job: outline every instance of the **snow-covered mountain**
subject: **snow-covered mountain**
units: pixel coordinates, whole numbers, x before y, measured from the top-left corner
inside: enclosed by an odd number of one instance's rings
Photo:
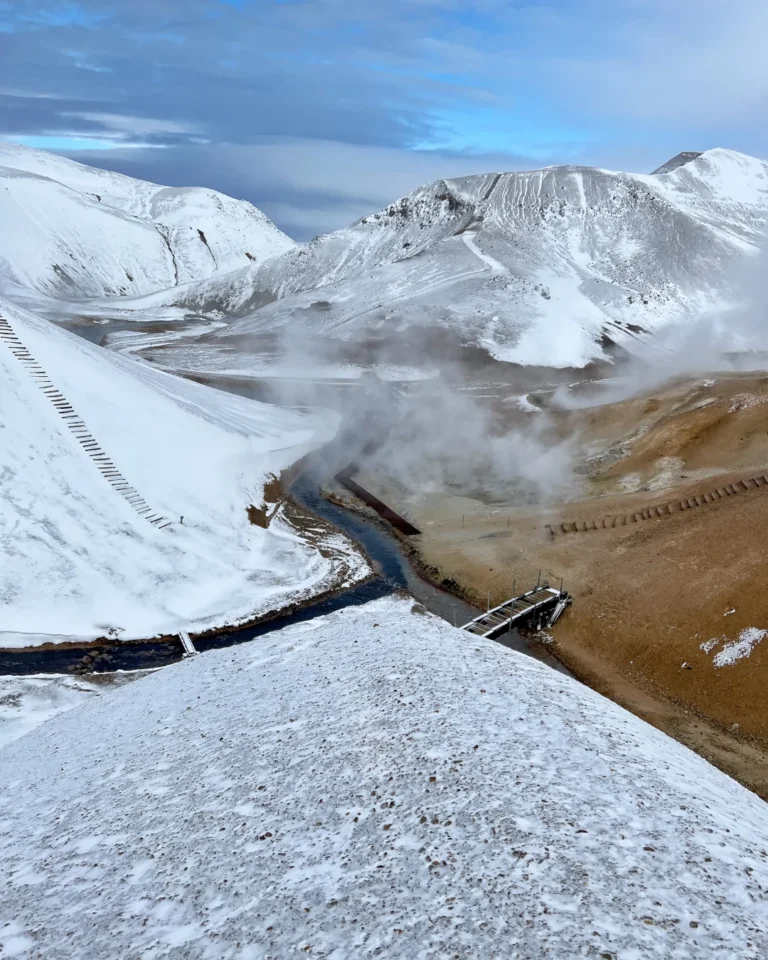
[[[137,296],[230,271],[250,263],[257,265],[294,247],[293,242],[276,228],[263,213],[250,204],[207,189],[165,187],[88,166],[49,153],[7,143],[0,143],[0,291],[12,292],[16,287],[67,300],[88,297]]]
[[[303,542],[279,514],[266,530],[248,523],[247,507],[262,505],[265,477],[276,473],[334,433],[333,417],[285,410],[207,388],[106,351],[0,299],[0,609],[0,647],[29,646],[56,639],[101,637],[109,633],[123,639],[217,626],[243,620],[335,586],[342,564],[365,574],[367,566],[340,534],[323,548]]]
[[[768,806],[684,747],[592,691],[533,660],[417,612],[407,600],[388,599],[272,633],[251,644],[200,655],[83,703],[0,749],[1,953],[18,959],[123,957],[253,960],[257,958],[515,958],[534,960],[662,958],[763,960],[768,954]]]
[[[350,226],[295,249],[263,265],[132,303],[139,313],[174,305],[201,311],[214,309],[245,318],[217,334],[263,333],[297,324],[312,333],[351,339],[372,328],[395,333],[414,324],[442,327],[508,361],[554,365],[581,364],[600,354],[603,336],[624,343],[671,320],[684,319],[732,300],[730,268],[738,259],[753,251],[768,227],[768,163],[731,151],[718,149],[682,156],[649,176],[578,167],[553,167],[535,171],[476,176],[432,183]]]

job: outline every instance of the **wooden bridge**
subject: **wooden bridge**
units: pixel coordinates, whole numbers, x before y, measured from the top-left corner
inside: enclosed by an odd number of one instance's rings
[[[553,588],[544,582],[525,593],[511,599],[475,618],[461,628],[479,636],[493,639],[516,626],[532,624],[539,622],[551,627],[573,600],[567,592]]]

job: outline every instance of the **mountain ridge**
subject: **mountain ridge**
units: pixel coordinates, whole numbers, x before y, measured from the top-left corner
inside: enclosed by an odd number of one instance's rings
[[[295,248],[257,268],[243,270],[131,304],[138,310],[174,307],[236,319],[210,339],[246,334],[273,334],[282,330],[347,339],[423,326],[440,327],[506,361],[551,366],[580,366],[603,355],[601,344],[608,339],[625,344],[670,322],[684,320],[728,304],[734,296],[729,270],[747,253],[755,252],[768,227],[768,162],[717,147],[662,174],[630,174],[587,167],[565,166],[434,181],[347,227]]]
[[[126,319],[181,319],[190,313],[230,322],[206,341],[224,343],[233,335],[320,337],[347,340],[394,337],[415,327],[442,331],[501,360],[524,364],[576,368],[605,357],[604,348],[614,343],[629,348],[661,327],[727,308],[739,298],[734,272],[745,255],[756,252],[768,230],[768,162],[721,148],[680,154],[651,174],[634,174],[573,165],[435,180],[348,226],[298,246],[285,238],[282,252],[231,270],[215,269],[206,243],[188,227],[186,244],[209,259],[199,278],[191,280],[188,264],[179,266],[164,225],[154,225],[153,248],[168,282],[126,296],[125,281],[120,286],[121,299],[95,291],[82,312]],[[139,200],[118,196],[126,217],[147,201],[145,194]],[[178,198],[148,185],[157,203],[175,204]],[[118,194],[135,182],[121,177],[111,188]],[[80,187],[85,168],[74,165]],[[59,277],[68,300],[76,300]]]
[[[140,295],[228,271],[243,263],[260,263],[291,248],[295,243],[275,227],[262,212],[245,201],[236,200],[206,188],[174,188],[153,184],[41,151],[8,143],[0,143],[0,216],[6,228],[0,236],[0,277],[8,293],[12,288],[33,290],[48,296],[64,298]]]

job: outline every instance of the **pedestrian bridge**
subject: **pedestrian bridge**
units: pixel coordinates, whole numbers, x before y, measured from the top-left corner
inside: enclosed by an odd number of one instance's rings
[[[545,581],[524,594],[512,598],[480,615],[464,625],[462,629],[479,636],[494,639],[517,626],[546,627],[552,626],[562,614],[566,607],[573,602],[569,594],[561,589],[552,588]]]

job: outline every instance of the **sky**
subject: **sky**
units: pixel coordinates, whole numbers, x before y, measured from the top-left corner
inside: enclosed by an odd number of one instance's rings
[[[768,158],[768,76],[764,48],[768,30],[767,0],[497,0],[0,0],[0,138],[59,152],[79,160],[163,184],[209,186],[255,203],[292,237],[302,240],[349,223],[428,181],[444,177],[574,162],[646,173],[680,151],[723,146]]]

